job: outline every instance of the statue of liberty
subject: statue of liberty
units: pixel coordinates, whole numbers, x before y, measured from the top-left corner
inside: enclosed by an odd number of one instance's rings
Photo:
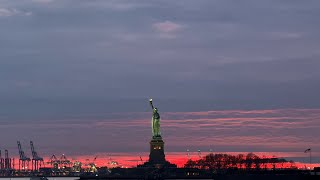
[[[149,100],[153,111],[152,122],[151,121],[152,129],[152,133],[153,137],[161,137],[160,128],[160,116],[158,112],[158,109],[156,108],[154,108],[152,101],[152,99]]]

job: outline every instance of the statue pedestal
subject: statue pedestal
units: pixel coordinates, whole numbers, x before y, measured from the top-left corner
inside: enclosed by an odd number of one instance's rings
[[[165,158],[164,149],[164,141],[163,141],[161,136],[157,137],[153,137],[151,141],[150,142],[150,147],[149,162],[155,164],[162,164],[166,162]]]
[[[169,168],[174,168],[178,167],[174,164],[171,164],[171,163],[165,160],[164,145],[164,141],[163,141],[161,136],[155,136],[157,137],[153,137],[150,142],[150,148],[149,161],[144,163],[143,165],[138,165],[138,167],[143,167],[162,168],[166,168],[171,167]]]

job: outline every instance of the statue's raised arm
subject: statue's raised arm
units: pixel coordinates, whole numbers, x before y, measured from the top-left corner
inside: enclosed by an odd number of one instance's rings
[[[150,104],[152,108],[153,110],[154,108],[152,101],[154,100],[150,99],[149,100]]]

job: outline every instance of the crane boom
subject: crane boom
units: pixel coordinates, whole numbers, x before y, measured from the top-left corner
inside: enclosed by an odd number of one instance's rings
[[[57,159],[55,155],[53,154],[50,159],[52,161],[57,161]]]
[[[30,141],[31,150],[33,159],[36,159],[37,155],[37,153],[35,151],[34,146],[32,141]]]
[[[96,160],[98,156],[96,156],[93,160],[94,163],[95,161]]]
[[[5,158],[8,159],[9,159],[8,150],[5,150]]]
[[[20,141],[17,141],[19,152],[20,158],[21,160],[25,160],[30,161],[30,158],[27,157],[22,149]]]
[[[33,159],[36,160],[41,160],[42,162],[43,158],[39,156],[35,150],[34,146],[32,141],[30,141],[30,145],[32,153]]]
[[[20,141],[17,141],[18,148],[20,157],[20,159],[23,159],[24,157],[24,153],[22,149]]]

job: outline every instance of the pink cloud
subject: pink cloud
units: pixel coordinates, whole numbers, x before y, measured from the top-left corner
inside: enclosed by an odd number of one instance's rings
[[[161,34],[159,34],[161,38],[175,38],[176,36],[176,32],[180,31],[184,26],[181,25],[170,21],[166,21],[162,22],[158,22],[153,24],[152,26],[156,31],[160,33]]]
[[[182,26],[176,23],[174,23],[170,21],[166,21],[162,22],[154,23],[153,26],[156,30],[161,31],[159,32],[170,33],[175,32],[181,29],[182,27]]]

